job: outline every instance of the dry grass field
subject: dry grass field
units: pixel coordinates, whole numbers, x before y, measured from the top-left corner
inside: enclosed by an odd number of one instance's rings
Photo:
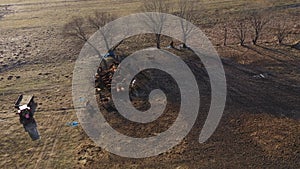
[[[112,154],[97,146],[90,140],[81,127],[68,127],[65,123],[78,120],[72,104],[72,79],[74,64],[82,45],[78,45],[75,39],[65,38],[62,33],[64,25],[76,17],[86,17],[92,14],[95,10],[113,13],[118,16],[122,16],[138,12],[142,12],[140,8],[142,1],[134,0],[0,0],[0,142],[0,168],[134,168],[172,168],[176,169],[201,168],[300,168],[300,50],[290,47],[300,40],[300,4],[299,0],[291,0],[261,1],[231,0],[197,1],[196,6],[199,10],[196,23],[206,34],[214,45],[223,61],[228,84],[228,93],[225,111],[220,124],[213,136],[206,142],[202,144],[197,142],[209,104],[209,88],[206,81],[199,83],[203,100],[199,118],[190,134],[178,145],[171,150],[156,157],[141,159],[133,159],[125,158]],[[227,46],[223,46],[223,22],[232,23],[243,11],[268,9],[272,15],[271,22],[281,22],[287,25],[290,32],[284,41],[284,45],[278,45],[274,33],[274,29],[271,24],[257,45],[252,45],[248,36],[245,46],[240,46],[238,40],[234,37],[233,30],[229,29]],[[33,143],[24,131],[15,112],[14,103],[19,94],[34,94],[38,103],[38,108],[35,116],[42,139]],[[143,47],[135,44],[151,43],[134,37],[125,42],[118,48],[117,52],[129,54]],[[190,69],[196,72],[196,78],[202,79],[206,75],[201,68],[201,63],[195,62],[192,55],[181,50],[180,54],[189,66],[199,65]],[[114,124],[118,122],[118,116],[108,116]],[[133,126],[126,126],[130,135],[135,133]],[[267,78],[263,79],[253,78],[260,74],[266,74]],[[159,129],[160,125],[151,129],[145,128],[146,133]],[[166,47],[168,41],[163,41],[162,45]]]

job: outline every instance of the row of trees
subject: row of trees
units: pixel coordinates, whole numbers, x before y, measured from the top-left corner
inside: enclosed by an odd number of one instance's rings
[[[241,46],[244,46],[247,38],[250,35],[252,43],[257,46],[258,41],[266,34],[268,30],[276,37],[279,44],[283,44],[284,39],[290,34],[290,31],[288,31],[288,26],[287,26],[285,21],[274,19],[275,17],[273,16],[269,13],[262,11],[253,11],[255,12],[251,12],[246,16],[241,17],[232,23],[230,28],[230,25],[228,23],[224,23],[224,43],[223,43],[226,47],[227,43],[228,37],[229,28],[230,30],[231,29],[235,37],[238,39]]]
[[[269,26],[272,22],[271,15],[266,12],[260,11],[248,12],[246,16],[244,11],[244,13],[232,22],[228,20],[223,20],[224,36],[224,43],[225,47],[228,43],[229,33],[233,34],[235,38],[239,40],[240,45],[244,46],[247,38],[250,33],[251,35],[251,41],[255,46],[263,36]],[[200,18],[197,18],[198,14],[202,12],[198,3],[195,3],[195,1],[189,0],[177,0],[176,4],[173,1],[163,0],[144,0],[140,8],[142,12],[148,12],[171,13],[175,15],[185,19],[195,24],[200,24],[195,22]],[[75,18],[64,27],[64,35],[70,37],[74,37],[83,42],[88,42],[89,35],[94,32],[98,30],[112,20],[116,19],[115,15],[109,13],[96,11],[93,15],[89,16],[87,19],[79,17],[80,18]],[[290,32],[289,33],[287,26],[281,21],[273,24],[273,28],[272,32],[274,32],[277,38],[279,44],[282,44],[284,40]],[[159,18],[159,23],[152,28],[157,32],[155,36],[156,40],[156,47],[161,48],[161,35],[160,33],[162,30],[164,18]],[[185,22],[181,22],[181,28],[184,35],[183,40],[184,38],[184,47],[186,47],[185,43],[189,33],[192,31]],[[121,44],[122,42],[113,47],[107,46],[107,50],[113,50]],[[152,15],[147,17],[153,17]]]
[[[196,17],[195,12],[199,12],[199,8],[196,4],[195,1],[189,0],[177,0],[176,3],[165,0],[144,0],[144,2],[141,8],[144,12],[170,13],[173,14],[190,22],[195,23],[196,19]],[[183,38],[182,36],[183,42],[183,47],[187,47],[186,44],[187,39],[189,34],[191,33],[192,29],[189,24],[185,22],[182,20],[180,23],[182,34],[183,32]],[[161,39],[161,35],[160,33],[164,23],[164,18],[158,18],[159,22],[154,25],[154,28],[159,28],[159,30],[154,30],[157,32],[156,37],[156,46],[159,50],[160,49]],[[150,17],[154,17],[152,16],[147,16]]]
[[[83,42],[88,42],[89,36],[92,33],[98,30],[106,24],[115,19],[116,19],[116,16],[110,13],[104,12],[95,11],[93,15],[89,16],[87,19],[80,17],[75,18],[65,25],[63,29],[63,35],[66,37],[72,37]],[[165,0],[144,0],[140,8],[142,12],[152,12],[167,13],[171,13],[176,15],[189,21],[193,22],[195,18],[194,12],[196,11],[193,1],[185,0],[178,0],[175,4]],[[159,21],[158,23],[153,23],[153,31],[157,32],[156,36],[156,47],[161,49],[161,36],[160,32],[162,32],[163,24],[165,18],[153,18],[157,16],[147,15],[148,19]],[[181,26],[184,33],[187,34],[191,31],[187,24],[182,22]],[[106,50],[113,50],[108,45]],[[114,47],[115,49],[121,43]]]

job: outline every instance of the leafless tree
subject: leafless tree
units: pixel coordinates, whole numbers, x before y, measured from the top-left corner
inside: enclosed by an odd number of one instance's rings
[[[110,46],[109,43],[109,38],[111,38],[110,36],[106,35],[105,34],[105,33],[101,28],[110,22],[116,19],[117,17],[114,15],[110,13],[98,11],[95,11],[93,15],[88,17],[88,23],[91,27],[97,31],[98,31],[102,34],[102,38],[103,36],[105,42],[106,48],[109,51],[114,51],[123,41],[120,42],[114,46]],[[116,59],[117,61],[117,58],[113,58]]]
[[[196,19],[194,12],[195,12],[195,5],[194,1],[188,0],[178,0],[177,5],[177,10],[179,10],[175,12],[175,16],[176,14],[177,16],[187,20],[188,21],[194,23]],[[184,21],[185,20],[180,20],[182,21],[180,22],[183,35],[183,48],[187,48],[186,43],[186,42],[189,37],[189,36],[193,29],[190,24]]]
[[[150,23],[147,23],[153,31],[154,32],[156,32],[156,46],[159,50],[161,47],[161,34],[165,20],[166,18],[163,16],[161,16],[153,14],[147,14],[145,19],[147,20],[146,22],[150,21]],[[169,1],[163,0],[144,0],[143,3],[142,8],[144,12],[152,12],[165,13],[169,13],[172,9],[170,3],[167,2]]]
[[[85,43],[89,44],[90,47],[92,47],[99,57],[102,57],[101,53],[98,50],[95,46],[88,41],[89,37],[87,32],[88,30],[86,23],[85,25],[85,21],[83,18],[79,17],[80,18],[74,18],[68,23],[64,26],[63,31],[63,35],[66,37],[70,37],[75,38],[79,40],[83,43]],[[103,62],[106,69],[108,68],[106,61],[103,58],[104,62]]]
[[[242,19],[238,20],[235,24],[234,31],[234,35],[239,39],[241,47],[242,46],[246,45],[245,44],[246,36],[248,28],[247,23],[248,22],[244,19]]]
[[[256,45],[258,40],[261,36],[267,24],[269,23],[270,19],[269,15],[267,13],[259,12],[252,12],[249,17],[250,24],[254,32],[254,35],[252,41],[254,45]]]
[[[84,42],[86,42],[88,39],[89,38],[86,32],[86,28],[84,26],[85,23],[83,18],[73,18],[70,22],[65,25],[63,29],[63,35],[66,37],[75,37],[75,38],[80,40]]]
[[[108,13],[99,12],[95,12],[93,16],[88,17],[87,21],[83,18],[80,18],[82,17],[72,19],[71,21],[64,26],[63,31],[63,35],[66,37],[70,37],[75,38],[79,40],[83,43],[87,43],[91,47],[92,47],[99,57],[101,58],[103,57],[98,49],[93,44],[89,42],[89,36],[90,32],[95,32],[92,29],[100,30],[101,33],[103,33],[103,37],[106,44],[106,47],[108,51],[113,50],[115,50],[116,47],[121,44],[121,42],[116,46],[110,47],[107,38],[101,30],[100,28],[104,26],[106,24],[114,19],[114,16]],[[107,69],[107,65],[105,59],[103,59],[103,63]]]
[[[95,11],[93,15],[88,17],[88,21],[91,26],[97,30],[98,30],[102,27],[106,25],[108,23],[116,19],[116,16],[110,13],[105,12]]]
[[[282,21],[277,21],[279,22],[275,23],[275,34],[279,44],[281,44],[279,45],[283,44],[284,39],[287,37],[290,32],[289,30],[288,32],[288,25],[287,27],[286,22]]]

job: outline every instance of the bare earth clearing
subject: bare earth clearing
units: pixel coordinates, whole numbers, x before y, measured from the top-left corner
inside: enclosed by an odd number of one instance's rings
[[[201,91],[201,106],[198,120],[190,134],[177,146],[168,152],[155,157],[143,159],[130,159],[117,156],[95,146],[80,127],[68,127],[65,123],[78,120],[72,105],[71,87],[73,66],[80,49],[74,50],[75,43],[71,40],[64,39],[61,34],[63,24],[67,23],[72,17],[81,15],[85,16],[92,13],[93,8],[111,12],[121,16],[138,11],[139,1],[81,0],[48,0],[2,0],[0,4],[0,138],[0,168],[176,168],[180,169],[189,168],[300,168],[300,51],[287,45],[277,45],[274,39],[260,42],[257,47],[247,42],[246,47],[241,47],[232,38],[227,47],[222,46],[222,31],[218,25],[209,24],[214,18],[239,9],[245,5],[247,1],[205,1],[208,18],[201,27],[216,47],[223,61],[228,83],[228,94],[225,112],[219,127],[212,137],[205,144],[199,144],[197,140],[209,107],[209,85],[206,73],[201,63],[194,60],[192,54],[187,54],[183,51],[179,52],[198,78]],[[19,122],[13,106],[17,96],[22,93],[34,94],[39,105],[35,115],[42,139],[33,143]],[[299,1],[278,1],[273,4],[266,3],[263,7],[270,8],[275,11],[288,14],[287,22],[291,23],[291,33],[286,40],[286,44],[293,44],[300,39],[299,10]],[[117,129],[128,134],[137,136],[152,133],[166,129],[172,119],[165,116],[160,119],[163,125],[151,124],[147,126],[137,126],[143,128],[142,132],[135,132],[136,126],[127,124],[122,127],[123,121],[114,110],[107,110],[106,116]],[[132,52],[140,47],[131,46],[130,40],[120,46],[120,51]],[[263,74],[267,78],[256,78],[258,74]],[[177,106],[168,109],[171,114]]]

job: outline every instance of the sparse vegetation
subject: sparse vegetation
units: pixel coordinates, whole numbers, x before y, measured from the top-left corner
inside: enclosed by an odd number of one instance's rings
[[[192,23],[195,23],[197,19],[195,13],[200,11],[197,9],[194,1],[188,0],[178,0],[176,8],[175,16],[176,15]],[[186,43],[187,39],[188,39],[192,29],[187,22],[184,22],[183,19],[180,23],[183,34],[183,48],[187,48]]]
[[[248,24],[246,19],[240,19],[236,21],[235,24],[234,28],[232,29],[234,29],[234,33],[235,37],[239,40],[240,45],[243,46],[245,45],[245,41],[247,36],[248,30]]]
[[[288,26],[286,23],[286,21],[277,21],[275,24],[275,35],[278,41],[278,44],[282,45],[284,41],[290,33]]]
[[[65,25],[63,29],[63,34],[65,38],[71,37],[75,38],[79,40],[83,43],[89,44],[94,50],[101,59],[104,55],[103,53],[102,56],[100,52],[95,45],[90,42],[89,41],[89,37],[91,33],[91,32],[95,32],[97,31],[101,32],[105,41],[105,43],[107,51],[111,51],[118,47],[122,42],[113,47],[109,46],[107,37],[105,36],[103,30],[100,28],[102,27],[111,21],[113,21],[116,17],[109,13],[95,11],[93,15],[88,17],[88,19],[80,18],[82,17],[74,18],[68,23],[66,24]],[[108,67],[107,63],[105,59],[102,60],[105,68],[108,69]]]
[[[117,17],[110,13],[106,12],[95,11],[93,15],[94,16],[89,16],[88,18],[88,22],[91,26],[92,27],[96,30],[95,31],[99,30],[100,28],[104,26],[108,23],[116,19],[117,19]]]
[[[270,13],[266,12],[256,11],[250,14],[249,19],[251,27],[254,33],[252,40],[253,44],[256,45],[259,39],[262,35],[265,30],[264,30],[269,22],[270,22]]]
[[[85,21],[84,19],[80,17],[81,18],[75,18],[68,23],[64,26],[63,33],[65,36],[66,37],[70,36],[71,37],[75,37],[75,38],[80,40],[84,42],[87,42],[89,38],[88,34],[87,33],[85,28],[86,26]]]
[[[226,1],[216,0],[212,1],[154,0],[143,1],[103,0],[75,0],[69,1],[53,0],[49,1],[39,0],[0,0],[0,11],[8,4],[9,13],[0,19],[0,103],[0,117],[1,141],[0,168],[7,168],[200,168],[299,168],[300,164],[299,148],[300,143],[299,106],[300,61],[299,44],[300,36],[299,27],[299,3],[293,0],[279,1]],[[170,39],[160,35],[144,35],[127,39],[119,45],[106,48],[117,50],[116,54],[122,53],[126,56],[144,47],[154,46],[177,54],[188,64],[199,82],[201,105],[197,121],[193,129],[182,142],[171,150],[158,156],[144,159],[129,159],[114,155],[95,145],[84,132],[81,126],[73,128],[65,126],[67,122],[78,120],[72,104],[72,75],[74,63],[83,43],[100,27],[118,17],[142,11],[162,11],[180,16],[199,26],[215,46],[222,60],[226,73],[228,91],[226,107],[221,123],[211,139],[203,144],[198,144],[198,137],[209,108],[211,96],[208,76],[201,62],[196,60],[191,50],[166,49]],[[136,128],[118,114],[114,109],[108,111],[100,101],[99,106],[106,118],[122,132],[145,137],[156,135],[157,131],[166,130],[176,117],[176,107],[168,107],[166,114],[159,119],[162,123],[152,123],[148,125],[141,125]],[[41,142],[31,142],[19,123],[12,106],[20,93],[34,94],[39,105],[35,115],[42,138]],[[146,105],[138,100],[135,105],[142,108]],[[181,28],[189,34],[189,29],[183,24]],[[257,18],[250,15],[255,11],[259,14]],[[164,88],[171,88],[168,83]],[[267,11],[266,15],[259,11]],[[278,15],[273,19],[273,14]]]
[[[170,2],[169,1],[161,0],[144,0],[142,5],[141,8],[143,11],[144,12],[152,12],[165,13],[169,13],[172,11],[172,7]],[[157,21],[160,21],[158,22],[154,22],[149,25],[153,31],[154,32],[158,32],[155,34],[156,40],[156,46],[159,50],[161,47],[161,39],[162,35],[161,34],[162,30],[165,20],[165,18],[154,14],[147,14],[146,17],[147,17],[146,19]]]

